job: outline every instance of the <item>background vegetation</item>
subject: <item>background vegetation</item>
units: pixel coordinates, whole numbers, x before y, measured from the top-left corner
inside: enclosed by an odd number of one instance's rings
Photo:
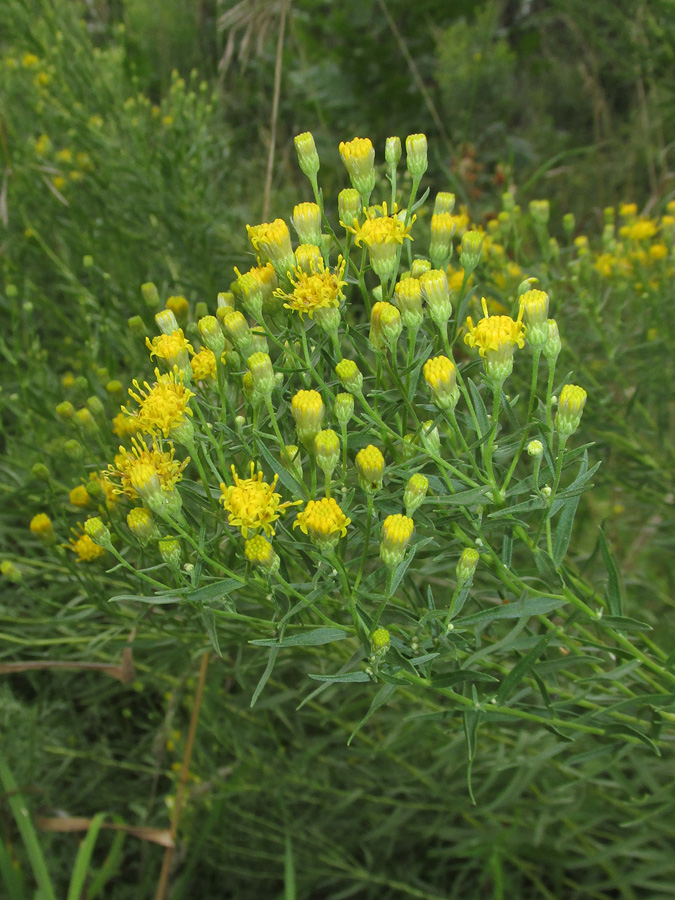
[[[153,280],[162,294],[210,304],[233,280],[233,266],[250,266],[245,224],[288,215],[293,204],[311,197],[293,151],[293,135],[311,129],[322,159],[321,184],[328,199],[348,184],[336,145],[357,135],[371,136],[381,162],[387,135],[426,131],[431,149],[425,188],[454,191],[478,225],[498,220],[505,260],[485,260],[481,277],[494,297],[514,295],[518,278],[497,283],[509,263],[541,278],[566,324],[561,368],[590,390],[581,435],[602,465],[581,505],[569,553],[576,567],[602,592],[607,582],[625,595],[626,615],[653,627],[664,671],[673,673],[674,438],[671,214],[675,21],[668,0],[583,3],[579,0],[509,2],[247,0],[243,2],[7,0],[0,7],[0,265],[0,390],[0,554],[21,572],[20,584],[4,579],[0,599],[0,777],[0,878],[13,900],[34,895],[39,845],[58,896],[137,898],[154,896],[176,798],[207,638],[200,621],[180,622],[148,612],[137,622],[108,600],[120,576],[92,576],[67,558],[55,563],[27,528],[32,516],[46,507],[78,517],[66,499],[79,471],[54,410],[66,398],[79,407],[95,396],[111,416],[121,401],[105,387],[148,368],[144,337],[153,321],[139,286]],[[171,880],[171,897],[397,898],[522,897],[666,898],[673,896],[672,693],[643,703],[641,736],[565,739],[550,731],[502,721],[473,732],[432,700],[401,690],[346,744],[374,697],[370,684],[341,685],[308,700],[316,685],[307,675],[336,667],[329,647],[280,653],[264,694],[250,706],[268,658],[246,643],[253,635],[235,628],[220,634],[223,657],[208,666]],[[619,653],[601,679],[578,680],[578,700],[621,705],[616,686],[643,687],[641,667]],[[99,815],[149,832],[100,831],[90,859],[77,854],[83,832],[58,831],[56,822]],[[74,662],[119,665],[134,624],[133,679],[126,670],[2,669],[15,663]],[[527,210],[530,199],[548,198],[551,218],[542,235]],[[602,525],[621,572],[608,571],[597,526]],[[16,826],[16,804],[28,806],[36,831]],[[639,221],[654,222],[654,233],[639,238],[622,231]],[[504,192],[510,192],[521,209],[505,218]],[[264,200],[271,145],[275,147],[268,207]],[[280,73],[278,111],[274,114],[275,71]]]

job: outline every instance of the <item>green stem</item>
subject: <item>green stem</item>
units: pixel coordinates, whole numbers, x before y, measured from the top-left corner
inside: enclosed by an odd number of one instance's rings
[[[527,414],[525,428],[519,447],[513,459],[506,476],[501,489],[502,496],[504,495],[512,477],[518,462],[527,442],[536,398],[536,390],[538,370],[541,351],[540,349],[534,349],[530,395]]]
[[[366,527],[364,541],[364,545],[358,572],[354,585],[353,594],[356,592],[363,576],[369,547],[373,512],[373,494],[368,490],[366,497],[367,501],[366,522]]]

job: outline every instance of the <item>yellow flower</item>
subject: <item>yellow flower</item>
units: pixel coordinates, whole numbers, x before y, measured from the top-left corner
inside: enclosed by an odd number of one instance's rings
[[[262,535],[258,534],[247,540],[245,544],[245,552],[246,556],[251,563],[269,572],[275,572],[279,569],[280,560],[278,556],[267,539]]]
[[[382,526],[382,538],[380,546],[380,557],[386,566],[397,566],[402,562],[406,549],[414,530],[414,523],[412,519],[402,514],[388,515]]]
[[[246,225],[250,243],[257,256],[260,266],[270,262],[278,275],[283,276],[293,268],[295,260],[292,249],[289,229],[284,220],[279,218],[271,223],[264,223],[254,226]]]
[[[21,65],[25,68],[35,68],[39,63],[39,58],[35,53],[25,52],[21,58]]]
[[[459,389],[456,384],[456,368],[454,363],[445,356],[440,356],[426,361],[423,370],[425,380],[432,393],[437,404],[442,408],[454,409],[459,399]]]
[[[187,318],[189,310],[189,304],[186,298],[181,295],[173,295],[168,298],[164,307],[172,312],[173,312],[178,321],[185,321]]]
[[[51,142],[48,136],[43,133],[35,142],[35,151],[37,155],[41,156],[45,156],[49,151],[51,147]]]
[[[171,372],[162,376],[156,368],[155,373],[157,380],[151,387],[147,382],[144,383],[145,391],[140,387],[138,381],[132,381],[136,391],[129,389],[129,396],[139,404],[139,409],[134,413],[123,406],[124,413],[133,419],[139,430],[152,434],[159,432],[165,437],[187,422],[186,417],[193,414],[187,405],[194,393],[184,386],[181,376]]]
[[[640,241],[652,238],[656,233],[656,224],[653,220],[648,219],[637,221],[631,225],[628,230],[628,237],[633,240]]]
[[[380,450],[373,445],[369,445],[357,453],[355,461],[361,488],[369,492],[373,492],[382,488],[382,483],[385,463],[384,458]]]
[[[269,536],[274,534],[273,522],[290,506],[297,505],[292,502],[281,503],[281,495],[274,492],[279,476],[275,475],[271,485],[263,481],[263,473],[260,469],[255,475],[255,462],[250,463],[250,478],[241,479],[232,465],[232,472],[235,484],[229,487],[221,483],[222,494],[220,499],[225,509],[229,513],[228,524],[240,528],[243,537],[247,539],[249,531],[257,532],[261,530]]]
[[[284,307],[291,310],[299,312],[301,319],[306,312],[312,319],[316,310],[323,309],[336,308],[344,297],[342,288],[347,284],[343,279],[345,268],[345,261],[340,255],[335,271],[326,268],[322,257],[310,264],[310,271],[306,272],[300,267],[293,267],[293,276],[289,279],[293,288],[291,294],[280,289],[276,290],[274,295],[286,300]]]
[[[651,245],[649,252],[650,257],[654,260],[659,261],[665,259],[668,255],[668,248],[666,244],[659,242]]]
[[[162,449],[161,442],[157,441],[150,449],[143,440],[132,439],[132,447],[131,451],[119,446],[119,453],[115,458],[114,463],[109,465],[104,477],[110,481],[114,479],[119,481],[119,486],[114,485],[115,494],[125,494],[128,498],[133,499],[145,494],[156,486],[169,493],[182,478],[182,473],[190,458],[180,462],[174,459],[175,450],[172,444],[168,451]]]
[[[387,204],[383,203],[381,207],[370,207],[366,212],[366,216],[362,226],[358,220],[354,220],[354,227],[346,228],[355,234],[354,242],[358,246],[364,245],[368,247],[369,255],[373,269],[382,280],[388,280],[395,272],[396,267],[397,247],[402,245],[405,239],[413,240],[409,232],[415,219],[414,215],[407,227],[397,215],[397,209],[394,205],[392,216],[387,214]]]
[[[104,548],[96,544],[89,535],[79,532],[74,529],[70,529],[73,533],[74,537],[69,539],[69,544],[62,545],[71,550],[78,556],[76,562],[89,562],[99,558],[105,554]]]
[[[620,206],[619,213],[622,218],[629,218],[633,217],[637,215],[637,204],[633,203],[625,203]]]
[[[484,358],[485,370],[489,378],[497,382],[503,382],[513,369],[513,354],[516,346],[522,349],[525,341],[525,331],[522,323],[523,309],[521,304],[517,321],[506,315],[489,316],[486,299],[482,298],[484,317],[474,326],[471,317],[466,318],[469,330],[464,339],[466,344],[472,347],[478,347],[480,355]]]
[[[348,142],[341,142],[339,146],[340,155],[349,175],[353,188],[357,190],[362,197],[368,198],[372,192],[376,179],[374,167],[374,148],[369,138],[356,138]]]
[[[29,526],[31,533],[43,540],[46,541],[52,540],[54,535],[53,526],[49,517],[44,513],[39,513],[32,518]]]
[[[122,438],[131,436],[140,430],[140,426],[136,416],[134,416],[120,412],[113,418],[112,423],[113,427],[112,429],[113,433]]]
[[[69,148],[64,148],[56,153],[56,159],[61,162],[66,163],[72,162],[73,158],[73,151]]]
[[[321,395],[316,390],[300,390],[293,397],[291,403],[291,411],[295,421],[300,442],[308,446],[313,446],[313,442],[316,435],[321,429],[325,409]]]
[[[84,485],[78,485],[69,492],[69,501],[73,506],[84,507],[89,506],[91,499]]]
[[[340,537],[346,535],[347,527],[352,521],[346,517],[334,498],[323,498],[318,501],[310,500],[303,511],[299,513],[292,528],[299,527],[303,533],[309,536],[312,541],[325,550],[334,548]]]
[[[175,366],[182,370],[186,369],[189,364],[188,351],[193,352],[193,347],[185,337],[183,332],[181,328],[168,334],[162,334],[151,339],[146,337],[146,345],[151,351],[150,355],[164,360],[171,369]]]
[[[201,381],[210,379],[215,380],[216,376],[216,359],[214,353],[205,347],[192,357],[191,362],[193,377],[196,381]]]

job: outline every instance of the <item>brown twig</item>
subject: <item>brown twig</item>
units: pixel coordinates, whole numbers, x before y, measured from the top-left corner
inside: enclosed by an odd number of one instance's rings
[[[174,853],[176,836],[185,795],[192,750],[198,722],[210,652],[206,650],[202,655],[198,683],[196,690],[186,746],[181,768],[178,789],[171,819],[170,830],[171,843],[167,848],[165,852],[157,890],[155,896],[155,900],[165,900],[167,894],[170,871]]]
[[[269,212],[274,161],[281,81],[283,57],[283,46],[286,20],[288,9],[290,5],[290,0],[282,2],[277,46],[275,68],[275,76],[273,100],[271,119],[270,144],[268,155],[262,214],[263,221],[267,220]]]

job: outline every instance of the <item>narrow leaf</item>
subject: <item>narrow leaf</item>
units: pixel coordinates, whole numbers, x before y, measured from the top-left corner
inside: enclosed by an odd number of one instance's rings
[[[599,541],[602,558],[609,577],[606,591],[606,595],[609,609],[611,614],[617,616],[623,616],[623,600],[618,570],[604,533],[602,527],[599,531]]]
[[[323,627],[282,638],[280,640],[270,639],[261,639],[249,641],[249,643],[258,646],[276,647],[305,646],[317,646],[348,638],[350,633],[341,629]]]
[[[533,598],[529,597],[486,609],[455,621],[455,627],[468,627],[478,625],[486,625],[495,620],[511,618],[520,618],[546,614],[562,607],[566,602],[556,598],[541,597]]]
[[[105,813],[98,813],[93,818],[86,835],[80,845],[76,858],[67,895],[67,900],[80,900],[94,849],[102,825],[105,817]]]
[[[309,677],[317,681],[339,683],[352,683],[367,682],[371,680],[369,675],[366,672],[360,671],[341,674],[329,675],[319,675],[310,673]]]
[[[349,746],[356,735],[375,712],[388,701],[399,685],[387,683],[381,686],[372,701],[368,711],[356,727],[350,736],[347,743]]]
[[[213,647],[218,656],[222,658],[222,654],[220,649],[214,612],[210,607],[205,607],[201,613],[201,618]]]
[[[577,509],[579,503],[580,495],[570,498],[563,503],[562,510],[555,532],[552,549],[552,556],[555,568],[559,569],[566,554],[569,546],[575,517]]]

